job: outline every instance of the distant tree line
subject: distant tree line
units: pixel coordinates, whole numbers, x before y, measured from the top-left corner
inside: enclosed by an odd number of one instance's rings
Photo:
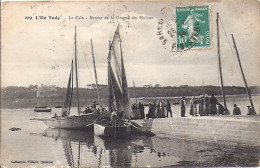
[[[221,88],[216,86],[191,86],[183,85],[185,86],[173,87],[136,87],[137,88],[130,87],[129,90],[130,97],[161,97],[182,96],[197,96],[201,95],[205,93],[210,94],[221,95]],[[37,99],[37,88],[34,84],[29,87],[24,87],[10,86],[1,88],[1,98],[2,100],[6,99],[10,100],[23,99]],[[97,96],[96,90],[94,89],[79,88],[79,98],[86,98],[95,99]],[[245,87],[229,86],[224,87],[226,95],[246,94],[246,90]],[[51,96],[44,98],[57,99],[63,99],[66,94],[66,88],[57,87],[54,95],[52,92]],[[249,88],[251,93],[252,94],[260,94],[260,86],[253,86]],[[100,91],[100,98],[107,98],[107,89],[103,87]],[[74,96],[76,93],[74,90]]]

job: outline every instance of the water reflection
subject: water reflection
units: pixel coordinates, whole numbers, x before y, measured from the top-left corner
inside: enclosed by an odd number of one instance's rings
[[[143,167],[150,166],[154,167],[169,166],[227,166],[238,165],[239,160],[251,160],[250,165],[257,165],[259,160],[258,158],[259,148],[254,149],[246,148],[249,152],[241,158],[242,148],[238,146],[226,146],[218,144],[207,143],[202,141],[187,140],[153,136],[154,137],[143,136],[137,135],[133,136],[129,139],[118,139],[102,138],[94,135],[92,130],[77,130],[55,129],[49,128],[43,132],[43,136],[52,138],[56,141],[61,142],[67,163],[70,167],[100,167],[104,166],[119,167]],[[227,155],[239,158],[238,160],[231,160]]]
[[[101,138],[97,136],[94,136],[95,147],[100,148],[101,151],[109,151],[109,165],[112,167],[131,167],[132,160],[132,156],[133,152],[131,148],[131,140],[121,139],[117,139]],[[102,156],[100,151],[100,157],[99,159],[100,163],[99,167],[101,165],[102,161]]]
[[[94,144],[94,135],[93,130],[76,130],[62,129],[48,128],[43,132],[43,136],[50,137],[54,139],[55,139],[55,141],[59,140],[62,141],[63,148],[67,162],[67,164],[71,167],[75,167],[75,165],[73,153],[72,144],[73,142],[78,144],[78,151],[77,156],[78,160],[77,162],[78,168],[80,165],[80,153],[81,149],[80,149],[82,145],[86,145],[88,148],[89,150]]]
[[[92,130],[76,130],[56,129],[48,128],[43,132],[43,136],[52,138],[56,141],[61,141],[65,157],[68,165],[72,167],[88,166],[103,167],[101,166],[122,167],[132,167],[150,165],[149,160],[151,159],[155,160],[153,162],[160,161],[161,158],[168,158],[169,161],[174,161],[164,152],[157,152],[153,147],[152,141],[151,137],[135,135],[128,139],[118,139],[102,138],[94,135]],[[163,165],[168,163],[159,163]],[[84,148],[86,145],[87,149]]]

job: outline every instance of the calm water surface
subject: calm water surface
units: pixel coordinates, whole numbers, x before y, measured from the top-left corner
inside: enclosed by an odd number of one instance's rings
[[[30,166],[41,167],[45,167],[55,165],[59,167],[63,166],[72,167],[102,167],[106,166],[117,167],[147,167],[180,166],[255,166],[259,165],[259,147],[252,147],[214,144],[210,143],[196,141],[168,138],[160,135],[151,137],[143,136],[133,136],[129,139],[121,140],[104,139],[94,136],[93,130],[75,130],[55,129],[47,128],[42,121],[30,120],[30,118],[47,118],[52,117],[55,113],[60,114],[60,109],[52,109],[52,113],[34,113],[32,109],[2,109],[1,114],[1,164],[7,167],[26,167]],[[243,106],[249,103],[246,98],[237,99],[237,98],[227,103],[230,107],[234,102]],[[179,106],[172,106],[174,113],[173,117],[179,115]],[[21,128],[21,131],[9,131],[11,127]],[[246,108],[241,108],[242,114],[246,114]],[[259,110],[259,104],[256,104],[256,108]],[[13,162],[27,162],[25,163],[11,163]]]

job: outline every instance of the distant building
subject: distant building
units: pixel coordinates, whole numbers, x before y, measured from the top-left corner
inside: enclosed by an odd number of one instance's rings
[[[152,84],[148,84],[150,85],[143,85],[143,87],[148,88],[152,87]]]
[[[88,84],[87,87],[87,89],[96,89],[96,84]],[[105,85],[99,84],[98,87],[100,89],[107,88],[107,85]]]
[[[96,89],[96,84],[88,84],[87,87],[87,89]]]
[[[54,85],[49,85],[51,86],[44,85],[42,84],[39,88],[38,86],[37,93],[37,98],[52,97],[58,96],[57,91],[57,87]]]

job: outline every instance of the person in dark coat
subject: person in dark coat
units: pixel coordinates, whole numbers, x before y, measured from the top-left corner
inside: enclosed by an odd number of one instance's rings
[[[234,104],[233,115],[241,115],[241,111],[239,107],[236,106],[238,105]]]
[[[204,115],[209,115],[209,103],[210,99],[207,94],[204,96],[204,104],[203,109]]]
[[[181,117],[185,117],[185,97],[182,97],[181,101],[180,99],[181,111]]]
[[[139,110],[141,119],[144,119],[145,118],[144,107],[142,103],[140,101],[138,106]]]
[[[153,102],[153,118],[157,118],[157,106],[155,102]]]
[[[172,114],[171,105],[168,99],[167,101],[166,107],[167,113],[167,119],[169,117],[168,114],[169,112],[172,118]]]
[[[149,103],[149,108],[147,116],[146,114],[147,119],[152,118],[154,118],[154,108],[152,103]]]
[[[212,115],[216,115],[217,113],[217,109],[216,105],[218,101],[217,100],[214,96],[214,95],[213,93],[210,99],[210,103],[209,101],[210,105],[210,109],[208,110],[210,110],[210,114]]]
[[[160,108],[160,104],[159,100],[156,106],[156,110],[157,116],[158,118],[162,118],[161,115],[162,117]]]

